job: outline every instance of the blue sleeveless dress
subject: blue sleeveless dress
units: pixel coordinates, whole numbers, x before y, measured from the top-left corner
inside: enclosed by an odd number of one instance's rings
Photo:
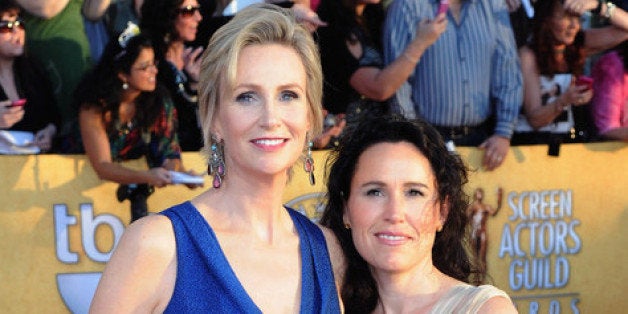
[[[177,275],[173,295],[164,313],[262,313],[241,285],[226,258],[211,227],[189,201],[160,212],[171,220],[175,233],[177,252]],[[339,302],[329,255],[322,231],[305,216],[291,209],[287,208],[299,235],[302,266],[302,285],[300,313],[340,313]]]

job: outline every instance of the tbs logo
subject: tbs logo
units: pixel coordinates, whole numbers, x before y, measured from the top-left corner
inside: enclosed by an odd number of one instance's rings
[[[124,225],[118,217],[110,214],[100,214],[94,218],[93,204],[85,203],[80,205],[80,215],[81,243],[84,251],[89,259],[95,262],[106,263],[110,258],[124,231]],[[67,308],[73,313],[87,313],[101,274],[97,272],[86,272],[84,273],[57,273],[56,281],[59,292]],[[56,256],[59,261],[65,264],[79,264],[79,254],[71,250],[70,246],[69,227],[78,224],[78,218],[68,213],[68,207],[64,204],[57,204],[53,205],[54,219],[55,243]],[[110,250],[104,252],[100,250],[96,244],[96,231],[100,225],[108,226],[113,234],[114,242]]]

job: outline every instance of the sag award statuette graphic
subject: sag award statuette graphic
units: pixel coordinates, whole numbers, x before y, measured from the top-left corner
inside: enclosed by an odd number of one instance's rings
[[[475,253],[476,263],[482,271],[486,271],[486,258],[488,243],[487,221],[490,216],[495,216],[501,207],[502,203],[502,198],[503,190],[500,186],[497,190],[497,207],[494,208],[490,205],[484,203],[484,190],[481,188],[476,188],[473,194],[473,200],[469,206],[467,212],[471,226],[471,245]]]

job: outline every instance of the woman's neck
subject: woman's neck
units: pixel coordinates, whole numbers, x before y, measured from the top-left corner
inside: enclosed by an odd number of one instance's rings
[[[552,51],[554,55],[563,54],[565,54],[564,53],[566,49],[566,45],[562,44],[560,45],[555,45],[552,47]]]
[[[362,16],[365,8],[366,6],[366,4],[360,3],[358,4],[356,4],[355,9],[356,16]]]
[[[180,70],[183,69],[184,65],[183,53],[184,49],[184,43],[181,41],[172,41],[169,45],[166,54],[165,58],[173,64]]]
[[[10,99],[16,100],[20,97],[16,87],[13,68],[13,59],[8,59],[0,58],[0,82],[1,88],[6,96]]]
[[[290,226],[289,218],[283,206],[283,194],[287,180],[287,175],[268,175],[262,178],[263,175],[257,176],[245,173],[240,169],[231,169],[227,162],[227,174],[223,179],[222,186],[217,189],[211,189],[191,202],[202,212],[205,212],[210,223],[217,232],[248,233],[262,241],[272,242],[277,240],[276,235],[286,230],[286,222]]]
[[[121,94],[120,99],[121,104],[130,104],[135,103],[135,101],[139,96],[142,92],[131,88],[130,86],[128,90],[123,90]]]
[[[430,260],[430,264],[419,265],[404,273],[374,272],[374,276],[377,283],[379,296],[379,302],[374,313],[419,313],[428,312],[438,300],[456,281],[442,273],[432,265]]]
[[[0,57],[0,76],[8,76],[13,77],[13,66],[15,58],[8,58]]]

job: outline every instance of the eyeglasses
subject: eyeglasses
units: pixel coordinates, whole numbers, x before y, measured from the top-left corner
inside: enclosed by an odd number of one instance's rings
[[[11,21],[3,20],[0,21],[0,33],[8,33],[12,32],[15,28],[20,28],[18,29],[24,30],[24,23],[22,19],[16,19],[15,21]]]
[[[142,71],[144,72],[151,68],[158,69],[158,65],[159,63],[158,61],[154,61],[156,62],[143,64],[137,67],[131,69],[136,70]]]
[[[200,6],[195,6],[190,5],[177,9],[177,13],[182,16],[182,17],[187,18],[194,16],[194,14],[200,10]]]

